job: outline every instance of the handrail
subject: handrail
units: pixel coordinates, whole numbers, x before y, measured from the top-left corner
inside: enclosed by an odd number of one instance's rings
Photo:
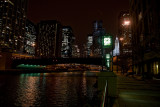
[[[108,101],[108,97],[106,96],[108,96],[108,83],[106,79],[106,82],[103,94],[102,99],[101,107],[105,107],[106,99]],[[107,99],[105,98],[107,97]],[[108,103],[108,102],[107,102],[107,103]]]

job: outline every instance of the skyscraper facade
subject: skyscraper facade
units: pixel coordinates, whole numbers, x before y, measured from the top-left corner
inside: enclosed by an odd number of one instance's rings
[[[113,51],[113,56],[115,56],[120,55],[119,42],[118,36],[117,38],[116,36],[115,43],[115,47]]]
[[[14,40],[13,30],[14,22],[12,17],[14,14],[13,15],[14,11],[13,12],[14,8],[14,4],[10,1],[10,2],[5,0],[1,0],[0,3],[0,47],[1,51],[11,51],[11,50],[13,46],[15,41]]]
[[[30,55],[35,55],[35,51],[36,41],[36,34],[37,36],[36,27],[34,24],[35,23],[33,23],[29,20],[27,20],[26,23],[26,28],[24,40],[24,53],[26,53]]]
[[[23,51],[24,44],[25,28],[26,16],[27,4],[27,0],[1,0],[0,3],[0,50],[3,51],[9,51],[13,52],[22,53]]]
[[[60,23],[58,21],[54,20],[47,20],[45,21],[41,21],[38,25],[37,27],[38,31],[37,42],[36,40],[37,44],[36,44],[37,46],[37,56],[42,57],[48,58],[61,57],[61,53],[62,37],[62,27]]]
[[[24,44],[25,30],[26,21],[27,5],[27,1],[29,0],[12,0],[14,3],[14,33],[15,45],[14,49],[16,49],[13,51],[22,53],[24,48]]]
[[[129,11],[121,11],[118,18],[119,19],[118,30],[118,34],[120,41],[120,52],[122,55],[126,55],[131,56],[132,52],[132,43],[131,39],[132,41],[131,30],[131,23]]]
[[[131,23],[132,25],[131,21],[129,11],[121,11],[118,17],[118,36],[119,42],[120,56],[117,58],[119,58],[121,62],[120,63],[121,68],[122,66],[123,72],[127,72],[132,69],[132,42],[131,27]]]
[[[71,27],[69,26],[63,26],[62,29],[62,41],[61,56],[63,58],[67,58],[72,57],[72,47],[74,40],[73,32]]]
[[[76,44],[72,45],[72,57],[75,58],[79,58],[80,56],[80,50],[78,46],[79,45],[74,45]]]
[[[133,47],[133,64],[134,68],[133,68],[135,73],[140,74],[147,77],[152,77],[152,75],[156,76],[160,75],[160,19],[160,13],[159,0],[140,0],[136,1],[134,0],[130,0],[130,12],[132,19],[132,23]]]
[[[91,47],[93,44],[93,34],[88,34],[87,39],[87,56],[90,57],[92,56],[92,51]]]
[[[103,27],[103,22],[101,21],[94,21],[93,24],[93,42],[92,49],[94,54],[92,55],[95,57],[101,57],[101,52],[102,54],[101,50],[102,52],[101,47],[101,40],[103,35],[104,37],[105,33],[106,33],[104,28]]]

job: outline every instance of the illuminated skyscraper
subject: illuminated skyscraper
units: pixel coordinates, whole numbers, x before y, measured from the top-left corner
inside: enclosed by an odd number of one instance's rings
[[[0,3],[0,50],[3,51],[8,51],[22,53],[23,51],[24,44],[25,28],[26,16],[27,4],[27,0],[1,0]]]
[[[13,31],[14,21],[12,17],[14,14],[14,4],[11,2],[5,0],[1,0],[0,3],[0,47],[1,51],[11,51],[10,48],[11,50],[14,44],[14,38]]]
[[[72,57],[72,47],[74,40],[73,32],[71,27],[69,26],[64,26],[62,29],[62,44],[61,53],[61,57],[64,58]]]
[[[15,45],[15,51],[18,52],[22,53],[24,48],[24,43],[25,31],[26,19],[27,5],[27,1],[29,0],[12,0],[14,3],[14,11],[15,9],[14,14],[15,17],[14,22],[15,25],[14,26],[15,43],[16,47]]]
[[[119,40],[117,36],[115,42],[115,47],[113,51],[113,56],[116,56],[120,54],[119,45]]]
[[[103,22],[101,21],[94,21],[93,24],[93,36],[100,36],[104,34],[105,32],[104,28],[103,27]]]
[[[61,57],[61,53],[62,39],[62,27],[60,23],[58,21],[54,20],[48,20],[46,21],[41,21],[38,25],[38,29],[37,44],[36,43],[37,47],[37,56],[42,57],[48,58]]]
[[[122,11],[119,15],[119,27],[118,31],[119,35],[118,33],[120,40],[120,51],[121,55],[125,55],[123,54],[130,56],[131,56],[132,52],[132,43],[131,39],[132,41],[131,32],[131,24],[130,15],[128,11]]]
[[[88,57],[92,56],[92,51],[91,47],[93,44],[93,34],[88,34],[87,41],[87,55]]]
[[[104,34],[105,36],[105,32],[106,34],[104,27],[103,29],[103,25],[102,21],[94,21],[93,24],[93,44],[92,49],[94,54],[92,55],[95,57],[101,57],[101,52],[102,54],[101,49],[101,39]]]
[[[75,58],[79,58],[80,56],[80,50],[78,46],[79,45],[72,45],[72,57]]]
[[[35,26],[31,21],[27,20],[26,23],[26,31],[24,41],[24,52],[30,55],[35,55],[35,51],[36,41],[36,33],[37,35],[36,31],[36,27]]]
[[[123,68],[123,72],[127,72],[127,70],[131,69],[132,63],[132,42],[131,27],[131,20],[130,16],[129,11],[121,11],[118,18],[119,19],[118,30],[118,37],[120,41],[119,40],[120,50],[120,56],[118,57],[120,60],[119,66],[122,66],[120,67],[125,68],[125,71]]]

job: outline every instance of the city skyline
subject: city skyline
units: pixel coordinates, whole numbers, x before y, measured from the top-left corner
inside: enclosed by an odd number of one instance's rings
[[[44,0],[46,1],[38,0],[28,0],[28,5],[27,18],[34,22],[34,23],[38,23],[42,20],[56,20],[61,22],[64,26],[68,25],[72,27],[73,28],[73,32],[76,38],[76,43],[81,46],[86,42],[88,34],[93,32],[93,21],[97,20],[101,20],[103,21],[104,29],[105,27],[107,33],[111,33],[114,35],[116,35],[118,30],[117,30],[118,23],[117,25],[118,20],[118,16],[120,12],[121,11],[130,9],[129,8],[129,0],[113,1],[105,0],[97,1],[86,0],[88,1],[75,1],[71,0],[67,1],[60,1]]]
[[[158,99],[160,99],[160,31],[160,8],[158,0],[98,0],[77,1],[71,0],[0,0],[0,91],[0,105],[5,107],[20,106],[29,106],[74,107],[156,107],[160,107],[160,103]]]

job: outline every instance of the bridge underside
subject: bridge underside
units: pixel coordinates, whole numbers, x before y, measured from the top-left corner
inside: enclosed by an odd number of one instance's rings
[[[98,65],[102,65],[102,58],[55,58],[53,59],[14,59],[12,63],[12,67],[16,67],[17,65],[24,64],[41,65],[45,65],[60,64],[74,63],[83,64],[89,64]]]

